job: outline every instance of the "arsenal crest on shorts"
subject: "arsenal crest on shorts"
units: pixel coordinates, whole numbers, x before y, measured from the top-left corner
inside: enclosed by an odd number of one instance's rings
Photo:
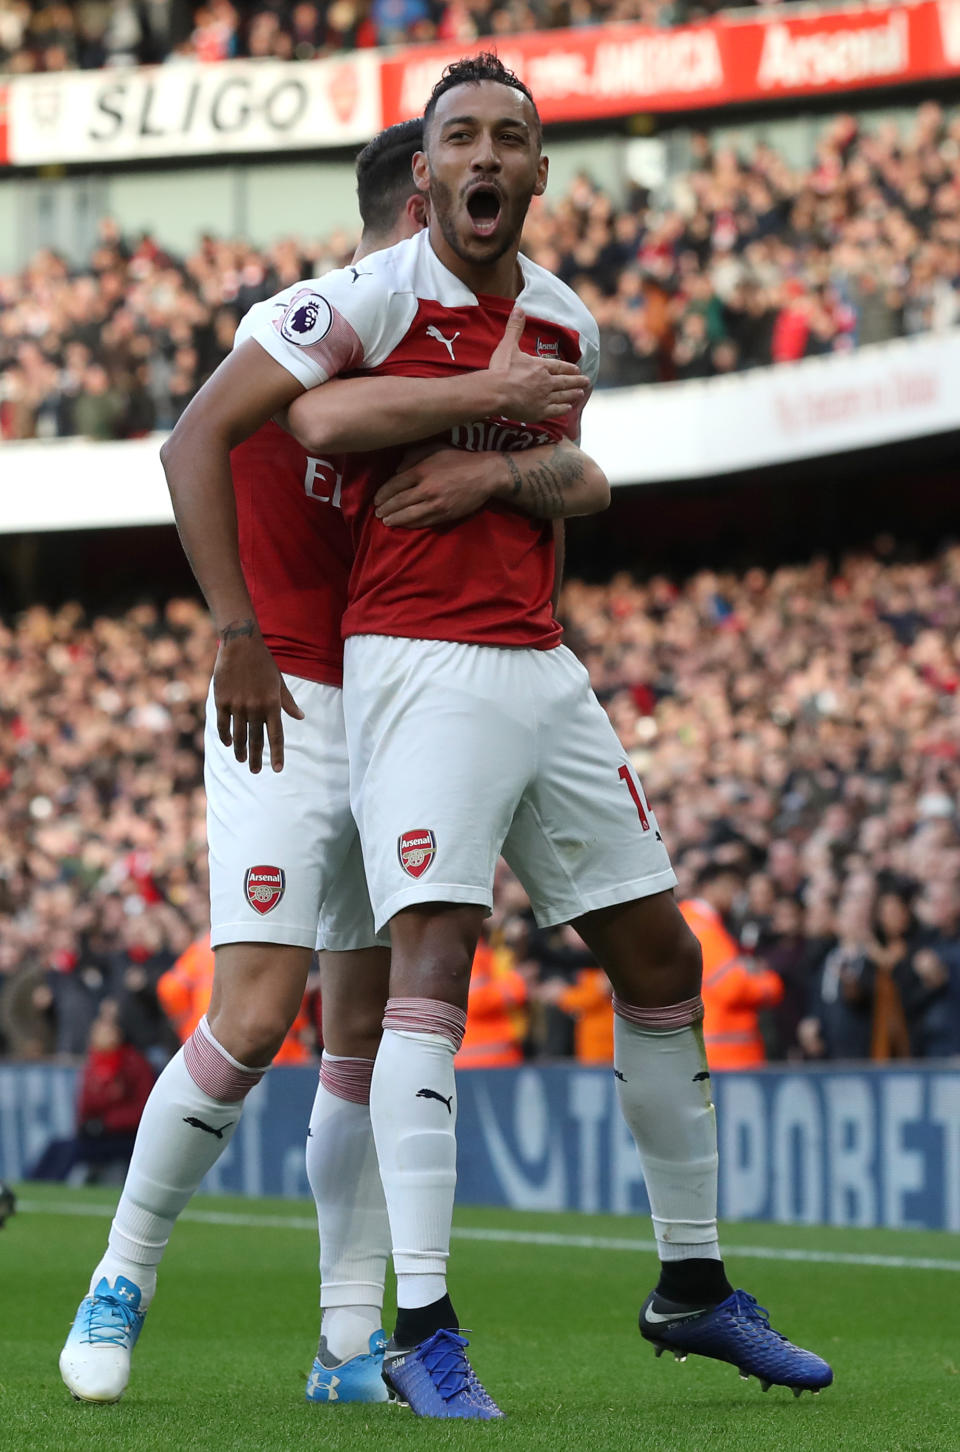
[[[398,854],[401,867],[407,874],[416,879],[420,878],[429,867],[436,853],[436,838],[434,832],[428,829],[416,829],[402,834],[398,840]]]
[[[265,915],[275,908],[282,898],[285,890],[285,873],[282,868],[268,865],[258,865],[247,869],[244,880],[245,895],[251,907],[260,915]]]

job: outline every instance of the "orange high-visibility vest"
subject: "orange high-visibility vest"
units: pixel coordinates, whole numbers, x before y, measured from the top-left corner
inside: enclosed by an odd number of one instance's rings
[[[700,943],[703,956],[704,1039],[710,1070],[745,1069],[766,1062],[766,1052],[759,1026],[758,1010],[778,1003],[783,998],[784,988],[780,976],[771,970],[750,965],[741,955],[739,945],[725,927],[718,912],[703,899],[688,899],[679,904],[680,912]]]
[[[587,1064],[612,1064],[614,1056],[614,1022],[611,987],[606,975],[601,969],[590,968],[579,971],[575,982],[563,992],[557,1003],[560,1008],[575,1018],[574,1037],[575,1053],[578,1061]]]
[[[191,1036],[209,1005],[213,982],[215,958],[208,933],[192,943],[157,983],[156,991],[161,1007],[183,1043]],[[302,1032],[309,1027],[309,1019],[302,1004],[296,1019],[272,1063],[279,1064],[298,1064],[311,1062],[311,1053],[301,1037]]]
[[[516,970],[512,952],[506,948],[496,948],[482,939],[477,948],[472,969],[468,1001],[466,1032],[462,1046],[455,1059],[455,1068],[504,1067],[520,1064],[523,1060],[522,1046],[526,1031],[527,1016],[525,1010],[528,995],[526,982]]]

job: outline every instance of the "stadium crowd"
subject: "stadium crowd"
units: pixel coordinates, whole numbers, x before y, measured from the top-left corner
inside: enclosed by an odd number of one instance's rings
[[[208,63],[243,57],[307,60],[371,46],[445,41],[466,44],[484,36],[499,37],[538,30],[633,22],[662,27],[704,18],[741,0],[518,0],[328,0],[209,0],[199,5],[180,0],[0,0],[0,72],[23,74],[196,59]]]
[[[762,1023],[770,1056],[802,1058],[960,1055],[960,547],[919,563],[896,563],[883,552],[739,575],[701,572],[683,583],[618,576],[605,586],[568,583],[561,608],[568,633],[648,791],[676,864],[683,898],[699,895],[705,869],[728,868],[733,885],[728,919],[748,959],[779,974],[785,993]],[[0,633],[0,834],[0,1035],[6,1052],[25,1057],[82,1052],[106,1001],[132,1046],[162,1059],[177,1042],[154,992],[158,979],[207,926],[200,726],[215,642],[207,615],[195,600],[174,600],[162,610],[145,604],[116,617],[86,618],[78,605],[31,609]],[[516,1062],[526,1054],[577,1053],[584,1061],[609,1059],[610,1015],[605,985],[573,930],[537,931],[520,884],[502,868],[489,935],[477,962],[474,1062]],[[499,1004],[497,1021],[482,1018],[488,997]],[[508,1021],[514,1038],[490,1057]]]
[[[748,158],[697,136],[693,168],[674,181],[666,204],[637,189],[620,205],[583,174],[564,195],[533,207],[524,239],[529,255],[575,287],[596,315],[601,331],[601,387],[707,377],[946,327],[960,320],[960,120],[930,102],[918,110],[909,133],[901,136],[892,123],[867,131],[851,116],[838,116],[824,131],[811,167],[795,172],[769,146],[759,145]],[[80,435],[100,440],[171,428],[194,392],[229,350],[238,320],[251,305],[288,284],[345,263],[356,240],[342,230],[316,243],[281,241],[261,252],[246,243],[205,237],[189,257],[176,258],[151,236],[127,240],[108,218],[87,265],[76,270],[52,252],[38,253],[20,275],[0,277],[0,439]]]

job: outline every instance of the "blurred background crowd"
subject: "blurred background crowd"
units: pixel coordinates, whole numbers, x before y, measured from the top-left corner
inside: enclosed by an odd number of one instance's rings
[[[794,169],[767,144],[757,144],[749,155],[714,145],[705,133],[694,138],[694,163],[656,199],[639,186],[618,202],[582,173],[559,199],[545,200],[531,211],[524,243],[529,255],[577,289],[599,321],[601,336],[601,388],[703,378],[946,328],[960,320],[960,120],[931,102],[921,106],[903,133],[892,120],[870,127],[841,114],[824,130],[811,166]],[[188,257],[175,257],[152,235],[126,239],[108,218],[87,265],[77,270],[51,251],[38,252],[21,273],[0,278],[0,439],[80,435],[96,439],[123,438],[172,427],[194,392],[230,349],[238,320],[251,305],[293,282],[345,263],[357,240],[342,230],[318,242],[281,241],[261,252],[244,242],[205,237]]]
[[[706,17],[731,6],[732,0],[512,0],[293,0],[210,0],[201,6],[182,0],[0,0],[0,70],[18,74],[168,62],[187,59],[215,62],[244,57],[308,60],[357,48],[434,41],[468,43],[478,38],[565,27],[581,27],[630,21],[663,27]]]
[[[698,573],[682,584],[663,576],[642,584],[623,574],[604,585],[567,584],[561,608],[569,636],[644,783],[676,865],[685,912],[704,943],[708,1033],[736,1023],[753,1045],[728,1066],[771,1058],[937,1057],[960,1054],[960,547],[919,562],[899,563],[883,540],[875,553],[740,574]],[[107,1018],[138,1051],[160,1063],[196,1022],[209,981],[201,719],[216,642],[206,612],[195,600],[172,600],[162,611],[144,604],[121,615],[87,618],[79,605],[32,608],[0,633],[0,827],[0,1051],[22,1057],[81,1054]],[[607,986],[572,929],[537,931],[521,887],[504,866],[488,934],[477,957],[463,1066],[575,1054],[585,1063],[611,1060],[612,1022]],[[308,1055],[315,1042],[316,1003],[310,998],[287,1048],[288,1062]]]

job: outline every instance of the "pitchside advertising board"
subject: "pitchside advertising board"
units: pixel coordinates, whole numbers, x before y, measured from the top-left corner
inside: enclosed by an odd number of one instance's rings
[[[16,77],[0,88],[0,164],[23,166],[259,152],[277,153],[363,142],[384,126],[419,114],[444,65],[466,52],[490,46],[487,38],[469,47],[434,46],[358,52],[335,59],[300,63],[244,61],[209,64],[181,62],[148,68]],[[806,5],[801,16],[776,12],[749,19],[720,18],[700,24],[663,30],[630,24],[513,36],[496,43],[502,57],[531,86],[546,122],[567,122],[839,93],[949,77],[960,72],[960,0],[918,0],[911,4],[879,4],[834,10]]]
[[[860,1067],[720,1075],[714,1077],[722,1161],[720,1209],[725,1218],[799,1224],[960,1230],[960,1067],[946,1065],[885,1070]],[[612,1071],[564,1066],[461,1072],[458,1076],[459,1202],[546,1211],[568,1210],[647,1214],[648,1204],[633,1143],[618,1111]],[[209,1192],[306,1197],[303,1143],[317,1078],[311,1069],[274,1069],[249,1096],[239,1130],[204,1186]],[[0,1065],[0,1179],[18,1181],[52,1136],[70,1135],[74,1121],[75,1071],[63,1067]]]

